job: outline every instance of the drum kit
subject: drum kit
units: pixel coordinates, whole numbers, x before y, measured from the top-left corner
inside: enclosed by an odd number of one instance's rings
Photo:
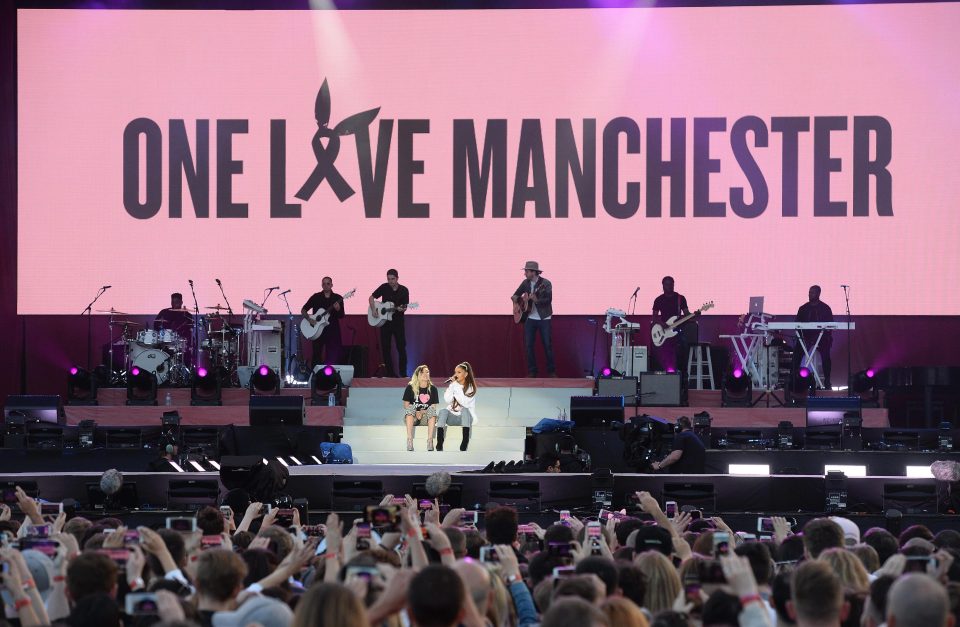
[[[203,338],[199,343],[199,349],[205,353],[207,368],[213,371],[228,373],[229,379],[224,384],[235,382],[243,331],[242,327],[231,326],[227,318],[222,315],[228,308],[218,305],[206,308],[214,311],[194,319],[189,309],[167,309],[171,313],[184,315],[184,321],[178,322],[174,329],[163,325],[170,323],[159,319],[154,328],[144,328],[143,324],[129,319],[130,314],[113,309],[96,311],[109,314],[108,324],[110,331],[109,371],[114,385],[125,385],[127,373],[136,368],[156,375],[157,385],[190,386],[191,366],[200,356],[194,355],[192,337],[199,330]],[[123,364],[115,363],[113,347],[123,347]]]

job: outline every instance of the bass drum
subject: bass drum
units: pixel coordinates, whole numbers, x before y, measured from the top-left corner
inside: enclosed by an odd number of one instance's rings
[[[164,384],[170,376],[171,358],[170,354],[157,348],[146,346],[131,340],[128,344],[128,353],[130,368],[136,367],[146,371],[151,372],[156,376],[158,385]]]

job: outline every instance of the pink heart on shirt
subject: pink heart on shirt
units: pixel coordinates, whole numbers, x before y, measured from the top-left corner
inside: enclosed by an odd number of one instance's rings
[[[422,393],[419,394],[419,399],[421,403],[427,403],[429,402],[431,397],[430,394]]]

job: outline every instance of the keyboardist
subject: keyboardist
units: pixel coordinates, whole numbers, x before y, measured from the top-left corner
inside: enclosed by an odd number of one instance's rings
[[[825,303],[820,300],[821,289],[819,285],[814,285],[809,288],[808,299],[799,309],[796,316],[796,322],[830,322],[834,320],[831,308]],[[831,384],[830,380],[832,364],[830,354],[832,346],[832,334],[830,330],[824,330],[817,348],[821,359],[824,388],[831,389]],[[812,347],[821,331],[815,330],[802,330],[797,332],[802,334],[804,342],[808,347]],[[793,366],[794,372],[799,370],[804,352],[798,341],[793,351]]]

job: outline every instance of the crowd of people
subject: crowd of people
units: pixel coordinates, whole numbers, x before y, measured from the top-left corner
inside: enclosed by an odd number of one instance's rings
[[[720,518],[698,518],[682,509],[669,518],[649,492],[636,493],[636,511],[609,514],[601,521],[566,516],[545,528],[535,524],[520,524],[515,509],[492,505],[479,519],[471,513],[386,494],[373,520],[342,521],[331,512],[323,525],[301,525],[299,510],[245,503],[243,493],[229,493],[224,506],[202,508],[192,518],[168,520],[165,528],[127,527],[122,520],[42,515],[41,505],[17,487],[15,507],[0,510],[2,589],[7,624],[91,626],[144,625],[223,627],[415,625],[421,627],[581,626],[680,627],[695,625],[912,627],[952,627],[960,610],[960,532],[948,529],[935,535],[923,525],[911,526],[897,536],[880,527],[862,531],[849,519],[822,517],[794,530],[785,518],[772,518],[772,535],[755,539],[734,531]]]

